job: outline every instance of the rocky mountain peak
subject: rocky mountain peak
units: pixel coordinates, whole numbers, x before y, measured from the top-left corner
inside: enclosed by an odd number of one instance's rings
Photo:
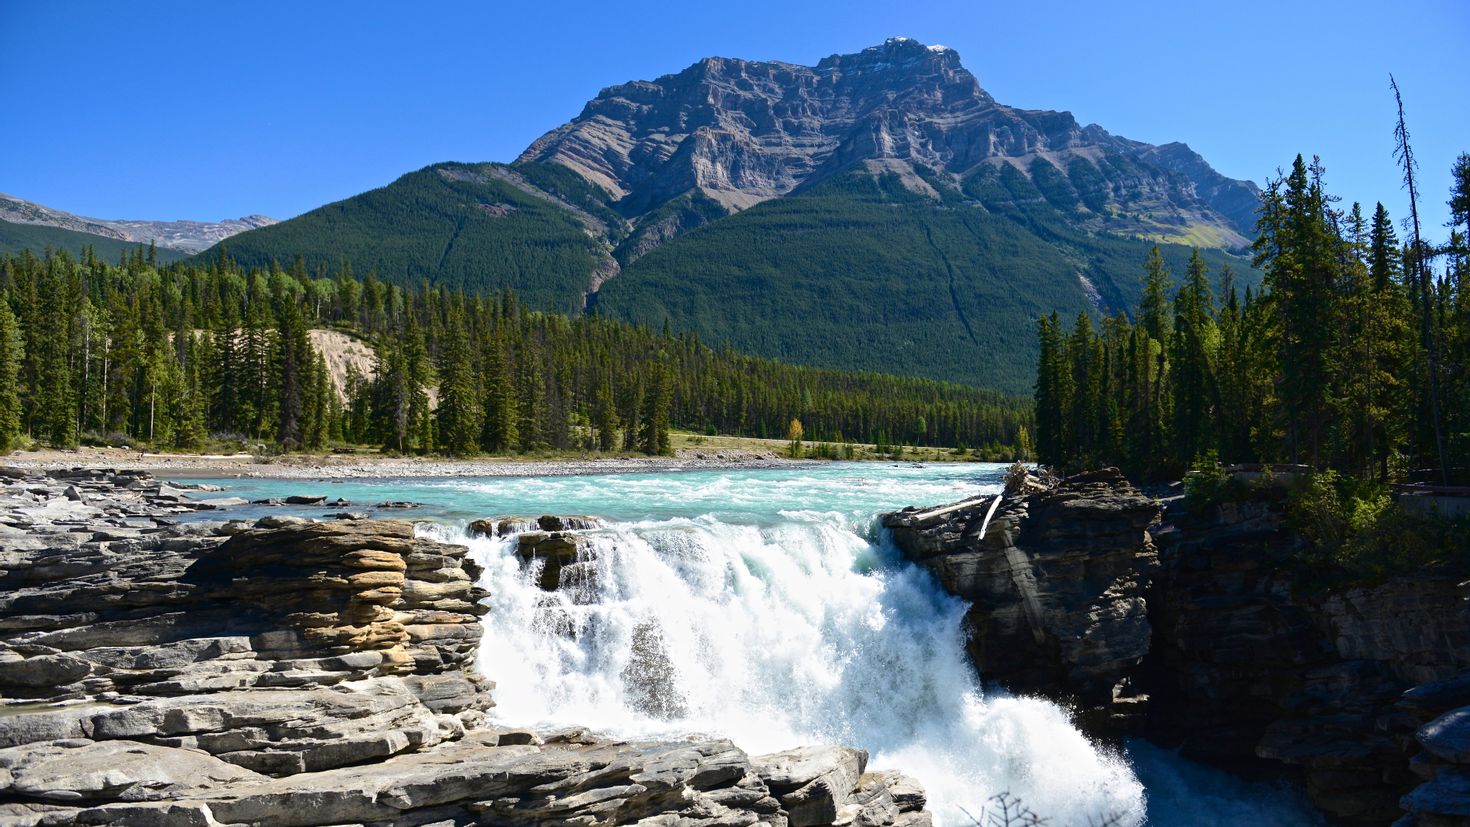
[[[1209,246],[1238,247],[1246,242],[1258,193],[1251,184],[1223,177],[1183,144],[1156,147],[1112,135],[1098,125],[1080,125],[1070,112],[1023,110],[997,103],[981,86],[954,49],[897,36],[855,53],[830,55],[813,66],[718,57],[704,58],[679,73],[603,88],[577,118],[537,139],[517,161],[563,164],[610,194],[632,222],[674,199],[701,196],[731,213],[855,168],[897,174],[917,191],[936,192],[915,173],[915,166],[950,178],[957,189],[970,176],[1007,165],[1024,176],[1063,181],[1049,190],[1094,228],[1172,240],[1188,238]]]
[[[918,81],[933,77],[940,77],[949,82],[969,82],[980,94],[984,95],[973,75],[962,66],[959,53],[951,48],[940,45],[926,45],[914,39],[900,36],[889,38],[882,44],[866,48],[854,54],[845,55],[835,54],[821,60],[814,69],[819,73],[828,73],[852,76],[880,76],[900,83]]]

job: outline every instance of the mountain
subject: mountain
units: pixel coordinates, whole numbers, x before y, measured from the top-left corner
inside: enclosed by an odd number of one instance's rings
[[[570,312],[580,310],[596,276],[616,268],[607,252],[609,236],[621,230],[622,218],[608,207],[601,193],[568,170],[559,168],[509,167],[499,164],[439,164],[405,175],[388,186],[313,210],[294,219],[237,236],[223,245],[227,253],[243,264],[266,266],[274,259],[285,265],[301,255],[313,270],[320,265],[335,267],[348,260],[359,275],[371,272],[402,285],[424,280],[484,291],[512,287],[532,306]],[[548,186],[573,192],[569,199],[533,184],[526,175],[534,173]]]
[[[897,37],[855,54],[830,56],[814,66],[708,58],[679,73],[603,89],[576,118],[538,138],[513,164],[438,164],[406,175],[387,186],[228,240],[227,252],[248,266],[303,257],[310,268],[350,261],[355,269],[401,283],[430,281],[487,290],[512,288],[532,305],[564,311],[593,307],[614,317],[696,331],[710,341],[789,360],[834,367],[898,371],[1019,391],[1028,389],[1036,352],[1034,324],[1038,314],[1120,309],[1137,301],[1142,263],[1154,242],[1179,272],[1191,246],[1205,248],[1212,269],[1230,261],[1247,284],[1255,275],[1237,253],[1248,244],[1260,193],[1252,183],[1226,178],[1182,142],[1155,146],[1120,137],[1061,112],[1017,109],[994,101],[951,49]]]
[[[1220,247],[1241,247],[1252,231],[1256,186],[1222,177],[1183,143],[1156,147],[1112,135],[1097,125],[1080,126],[1070,113],[1018,109],[997,103],[965,68],[955,50],[895,37],[856,54],[830,56],[813,67],[720,58],[705,58],[679,74],[606,88],[574,120],[534,141],[518,161],[562,164],[608,192],[625,215],[638,218],[672,200],[697,192],[730,213],[814,184],[861,164],[894,171],[913,182],[912,167],[919,163],[957,181],[988,168],[1011,165],[1028,177],[1042,177],[1076,208],[1080,223],[1089,228]]]
[[[130,247],[152,242],[159,248],[189,254],[200,252],[227,238],[246,231],[272,225],[276,220],[260,215],[210,222],[189,221],[117,220],[100,219],[80,216],[16,197],[0,193],[0,220],[8,223],[52,228],[124,242]]]
[[[79,258],[88,247],[101,259],[116,262],[124,255],[130,255],[140,248],[135,242],[52,226],[16,223],[0,219],[0,254],[18,254],[26,250],[40,257],[46,249],[63,250]],[[158,248],[155,253],[158,260],[165,263],[186,258],[187,254],[180,251]]]

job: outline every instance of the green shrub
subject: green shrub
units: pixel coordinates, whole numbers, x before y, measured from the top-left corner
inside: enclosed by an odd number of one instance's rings
[[[1312,581],[1370,583],[1440,565],[1447,565],[1455,570],[1470,573],[1470,517],[1449,518],[1436,514],[1408,510],[1394,502],[1386,485],[1342,477],[1331,471],[1316,473],[1295,485],[1288,496],[1288,523],[1305,541],[1298,553],[1298,562],[1309,566]]]
[[[1339,478],[1336,472],[1330,470],[1309,475],[1293,486],[1288,496],[1288,524],[1315,548],[1329,553],[1341,547],[1347,536],[1351,509],[1346,505],[1339,489]]]
[[[1212,450],[1197,457],[1183,483],[1187,500],[1191,506],[1202,506],[1224,501],[1240,494],[1232,478],[1219,463],[1217,453]]]

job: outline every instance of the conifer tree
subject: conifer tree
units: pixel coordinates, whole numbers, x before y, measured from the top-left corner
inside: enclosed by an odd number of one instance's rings
[[[1102,364],[1101,350],[1093,330],[1090,316],[1085,311],[1078,314],[1066,346],[1066,359],[1071,367],[1071,404],[1068,413],[1069,421],[1067,427],[1068,439],[1066,453],[1070,464],[1085,465],[1090,464],[1099,442],[1096,427],[1100,405],[1100,384]]]
[[[305,450],[318,451],[326,446],[334,427],[334,405],[336,398],[325,357],[320,353],[314,353],[311,363],[309,388],[304,416],[303,439]]]
[[[71,353],[70,332],[73,321],[73,310],[66,286],[66,272],[71,266],[70,259],[61,254],[49,260],[40,285],[38,317],[32,326],[28,342],[31,350],[35,351],[35,408],[33,415],[37,436],[53,447],[65,448],[76,445],[78,437],[76,430],[76,396],[69,362]]]
[[[600,451],[614,451],[618,446],[618,419],[612,391],[610,383],[604,378],[597,391],[595,423],[597,435],[597,445]]]
[[[305,442],[306,410],[311,389],[311,372],[314,365],[313,354],[299,307],[293,296],[283,299],[277,338],[280,387],[277,441],[286,451],[302,448]]]
[[[195,450],[202,447],[208,435],[205,417],[205,394],[200,383],[201,370],[198,356],[199,344],[192,332],[181,334],[182,357],[179,363],[174,388],[176,395],[172,401],[173,429],[171,447],[182,450]]]
[[[474,380],[469,346],[462,316],[451,316],[445,333],[446,337],[439,368],[438,432],[441,450],[452,456],[467,456],[476,452],[483,423],[479,395]]]
[[[645,390],[643,377],[639,373],[628,386],[628,393],[625,408],[625,416],[624,451],[630,451],[641,450],[641,436],[645,428],[644,409]]]
[[[0,453],[8,453],[19,445],[22,435],[22,414],[20,389],[21,369],[24,358],[24,344],[16,317],[12,312],[9,297],[0,291]]]
[[[519,449],[524,452],[541,450],[548,447],[543,429],[546,421],[546,386],[540,349],[529,344],[517,354],[516,369],[516,382],[519,417],[517,428],[519,436]]]
[[[482,443],[486,450],[496,453],[504,453],[515,449],[519,443],[518,425],[519,415],[514,385],[504,350],[498,340],[493,340],[488,349],[485,389],[484,393],[486,417]]]
[[[1139,323],[1147,334],[1157,342],[1166,342],[1170,326],[1168,293],[1172,284],[1171,276],[1163,260],[1160,249],[1156,244],[1151,250],[1145,264],[1143,296],[1139,310]]]
[[[670,395],[671,391],[668,373],[662,362],[655,362],[652,368],[640,437],[640,450],[647,455],[668,455],[672,453],[669,432]]]
[[[1175,299],[1175,325],[1172,342],[1171,369],[1173,376],[1173,433],[1176,459],[1190,462],[1216,445],[1214,434],[1215,397],[1217,386],[1214,364],[1217,335],[1211,290],[1204,262],[1196,249],[1191,256],[1184,280]]]
[[[1071,402],[1070,395],[1071,379],[1062,344],[1059,318],[1055,312],[1048,316],[1043,316],[1038,321],[1040,352],[1036,384],[1037,455],[1042,462],[1059,465],[1066,460],[1066,427],[1064,413],[1070,410]]]

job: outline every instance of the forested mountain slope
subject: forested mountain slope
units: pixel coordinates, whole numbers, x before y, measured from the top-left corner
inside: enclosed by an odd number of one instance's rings
[[[1023,110],[997,103],[950,50],[898,38],[855,54],[831,56],[814,66],[709,58],[677,74],[605,88],[576,118],[535,141],[514,164],[439,164],[407,175],[384,187],[229,240],[224,249],[245,267],[302,259],[307,272],[351,266],[397,284],[431,283],[482,291],[513,289],[531,306],[568,313],[594,307],[611,316],[697,332],[706,339],[789,360],[835,367],[894,370],[1024,392],[1035,361],[1034,321],[1044,313],[1123,309],[1136,299],[1142,265],[1153,242],[1164,243],[1166,259],[1182,270],[1186,244],[1208,249],[1212,270],[1247,243],[1259,198],[1255,185],[1223,177],[1184,144],[1148,145],[1077,123],[1070,113]]]
[[[0,219],[0,254],[17,254],[28,250],[39,258],[48,249],[60,251],[64,250],[74,256],[81,256],[86,248],[90,247],[98,257],[116,263],[121,256],[133,254],[140,247],[136,242],[51,226],[15,223]],[[184,253],[159,247],[155,252],[156,259],[162,262],[174,261],[185,257]]]
[[[598,293],[597,310],[617,318],[698,331],[707,339],[753,353],[822,366],[887,371],[963,382],[1018,393],[1031,387],[1037,351],[1033,319],[1057,310],[1069,318],[1084,310],[1131,306],[1138,300],[1149,243],[1079,231],[1056,209],[1026,197],[1037,193],[1028,180],[1005,169],[968,182],[964,192],[933,178],[937,195],[910,191],[897,174],[856,171],[794,196],[770,201],[691,232],[635,261]],[[1191,250],[1181,245],[1162,245],[1165,260],[1181,274]],[[1214,249],[1205,258],[1215,269],[1232,261],[1238,270],[1246,265]],[[973,199],[974,194],[987,197],[990,209]],[[1007,201],[1011,186],[1021,196]]]

